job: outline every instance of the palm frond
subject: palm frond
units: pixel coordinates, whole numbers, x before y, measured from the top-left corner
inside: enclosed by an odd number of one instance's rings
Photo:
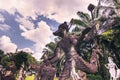
[[[83,21],[78,19],[74,19],[73,21],[73,25],[78,25],[84,27],[90,27],[89,24]]]
[[[54,51],[54,50],[56,46],[57,45],[53,42],[51,42],[45,45],[49,50]]]
[[[80,18],[82,20],[85,22],[89,22],[90,20],[90,15],[89,14],[78,11],[77,14]]]

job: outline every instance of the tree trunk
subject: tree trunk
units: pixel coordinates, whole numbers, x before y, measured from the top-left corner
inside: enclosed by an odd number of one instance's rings
[[[24,80],[23,74],[24,68],[24,63],[23,63],[19,71],[18,78],[17,80]]]

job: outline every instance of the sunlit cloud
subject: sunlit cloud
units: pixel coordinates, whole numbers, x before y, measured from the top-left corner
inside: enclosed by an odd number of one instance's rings
[[[50,42],[51,41],[50,36],[52,36],[52,30],[51,32],[50,28],[45,22],[41,21],[38,25],[39,27],[31,30],[27,30],[25,31],[21,34],[23,37],[32,41],[35,42],[35,43],[33,47],[36,53],[37,52],[38,53],[39,52],[38,56],[42,51],[42,50],[46,44]],[[40,57],[39,56],[39,58],[40,58]]]
[[[22,49],[18,49],[18,51],[22,51],[26,52],[30,54],[33,54],[35,52],[29,48],[24,48]]]
[[[67,21],[68,21],[72,18],[76,16],[77,11],[81,11],[88,12],[87,7],[90,4],[88,3],[92,3],[96,5],[97,5],[97,0],[88,0],[90,1],[86,0],[51,0],[53,1],[47,0],[28,0],[30,1],[24,0],[3,0],[0,4],[0,8],[7,9],[7,10],[12,12],[12,9],[15,8],[21,13],[24,14],[24,17],[30,16],[34,17],[36,16],[35,13],[43,14],[49,17],[50,18],[54,19],[60,22]],[[52,13],[57,13],[54,15],[52,15]],[[8,4],[9,2],[9,6],[7,6]]]
[[[27,20],[25,19],[27,18],[20,18],[16,20],[20,23],[21,23],[20,27],[19,25],[20,29],[24,31],[26,28],[26,30],[30,30],[34,29],[34,24]],[[23,29],[24,26],[25,29]]]
[[[5,36],[0,37],[0,49],[4,51],[5,53],[14,52],[16,51],[17,47],[17,45],[13,43],[9,37],[4,35]]]

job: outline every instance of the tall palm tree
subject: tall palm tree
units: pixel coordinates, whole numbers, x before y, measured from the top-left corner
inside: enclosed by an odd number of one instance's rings
[[[72,19],[71,23],[72,22],[71,24],[74,25],[79,25],[81,27],[91,27],[90,19],[91,21],[91,19],[89,14],[81,12],[82,11],[78,11],[77,14],[79,17],[79,19]]]
[[[100,4],[103,0],[99,0],[98,6],[97,6],[94,8],[94,6],[93,5],[88,5],[92,7],[88,8],[90,11],[92,11],[93,14],[92,14],[93,18],[91,19],[91,18],[86,18],[86,15],[83,15],[83,13],[82,12],[79,12],[79,17],[80,17],[80,19],[73,19],[72,23],[73,22],[73,24],[75,24],[75,25],[79,25],[80,28],[81,26],[84,27],[86,29],[86,27],[89,27],[91,30],[89,30],[84,35],[86,35],[86,38],[84,40],[82,39],[83,41],[85,40],[89,42],[90,40],[93,40],[95,37],[98,37],[100,42],[100,45],[104,53],[104,57],[103,58],[101,58],[100,63],[101,66],[100,66],[101,68],[100,69],[102,69],[102,70],[100,70],[100,73],[102,73],[103,80],[106,79],[106,76],[104,76],[107,73],[105,72],[106,71],[104,67],[105,62],[107,62],[106,58],[109,56],[113,56],[116,61],[116,62],[119,65],[120,64],[120,60],[119,60],[120,58],[119,52],[120,52],[120,47],[118,46],[120,43],[119,41],[120,39],[118,38],[118,35],[119,35],[119,30],[117,30],[120,27],[120,13],[119,13],[119,10],[120,10],[120,5],[119,4],[120,4],[120,1],[119,0],[113,0],[114,3],[115,3],[115,8],[112,8],[108,6],[107,8],[106,6],[103,6]],[[108,15],[105,18],[104,17],[102,17],[102,15],[100,15],[99,11],[100,12],[100,10],[102,10],[105,9],[105,11],[109,10],[109,9],[112,9],[115,10],[117,12],[110,14],[111,17],[109,17],[109,15]],[[82,44],[81,43],[79,43],[79,46],[77,47],[77,49],[81,49],[82,48],[83,51],[87,45],[86,48],[88,43],[82,42]],[[105,12],[102,14],[105,15]],[[104,73],[102,72],[101,71],[104,71]],[[95,9],[93,10],[93,8]],[[84,43],[85,45],[83,45]],[[83,45],[82,47],[81,45]],[[85,46],[84,48],[83,46]],[[106,53],[108,51],[108,53]],[[93,11],[95,11],[93,12]],[[78,13],[77,14],[78,15]],[[118,13],[116,14],[116,13]],[[114,15],[116,15],[114,16]],[[83,31],[84,32],[84,30]],[[90,43],[90,44],[92,44]],[[115,46],[113,47],[113,46]],[[104,0],[105,1],[105,0]],[[107,1],[107,0],[106,1]],[[109,1],[109,0],[108,0]],[[82,32],[81,32],[82,33]],[[84,36],[85,37],[85,36]],[[81,40],[81,39],[80,39]],[[89,52],[89,51],[88,51]],[[111,53],[111,54],[110,54]],[[104,58],[104,59],[103,58]],[[107,75],[108,75],[108,74]]]

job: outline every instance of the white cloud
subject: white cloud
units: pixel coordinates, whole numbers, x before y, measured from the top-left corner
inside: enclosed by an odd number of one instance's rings
[[[17,45],[11,42],[11,39],[7,36],[4,36],[0,37],[0,49],[2,49],[5,53],[14,52],[16,51],[17,47]]]
[[[49,0],[28,0],[30,1],[24,0],[3,0],[2,2],[1,0],[0,7],[1,8],[3,8],[9,10],[7,11],[11,11],[12,8],[15,8],[26,17],[29,16],[35,17],[35,12],[47,15],[48,17],[53,18],[59,22],[68,21],[72,18],[75,17],[77,11],[81,11],[88,12],[87,9],[88,4],[91,3],[97,4],[97,0],[51,0],[53,1]],[[51,15],[52,13],[56,13],[55,15]],[[8,5],[9,2],[9,7]]]
[[[24,49],[20,49],[17,51],[22,51],[32,54],[35,52],[29,48],[22,48]]]
[[[50,40],[49,37],[50,37],[52,33],[49,26],[44,22],[43,21],[38,24],[40,26],[38,28],[26,31],[22,33],[22,37],[23,36],[27,39],[32,40],[34,42],[38,42],[45,43]]]
[[[39,62],[41,57],[42,57],[43,53],[37,52],[32,56],[35,57]]]
[[[51,32],[50,28],[46,23],[42,21],[42,23],[41,21],[38,25],[40,26],[38,28],[30,30],[28,30],[22,33],[21,35],[27,39],[31,40],[31,41],[35,42],[35,45],[32,47],[34,48],[36,53],[40,53],[36,56],[37,57],[41,58],[39,57],[41,56],[37,56],[39,55],[40,55],[40,54],[42,51],[45,45],[51,41],[50,37],[52,34],[52,30]]]
[[[9,30],[10,28],[10,26],[5,24],[0,24],[0,30],[5,31]],[[4,23],[5,17],[4,19],[3,15],[0,14],[0,22],[3,23]]]
[[[23,25],[19,25],[19,27],[22,31],[26,32],[27,30]]]
[[[21,30],[26,31],[26,30],[30,30],[34,29],[34,25],[33,27],[34,24],[24,18],[20,18],[16,19],[16,20],[22,24],[19,26]]]
[[[10,26],[5,24],[0,24],[0,30],[5,31],[9,30],[10,28]]]

